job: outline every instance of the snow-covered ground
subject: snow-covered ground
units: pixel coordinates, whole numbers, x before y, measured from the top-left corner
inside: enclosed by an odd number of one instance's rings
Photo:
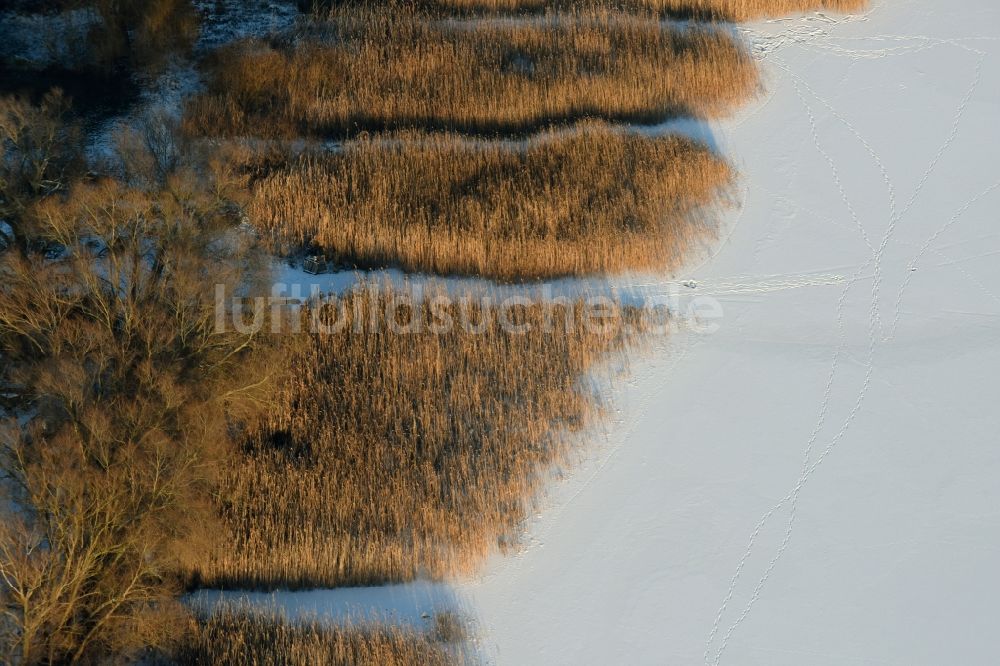
[[[874,0],[875,10],[861,17],[804,17],[757,25],[746,31],[766,72],[767,94],[737,119],[711,127],[713,143],[741,167],[744,196],[716,250],[689,275],[722,302],[726,314],[713,336],[682,331],[658,342],[615,397],[621,412],[584,465],[555,487],[533,524],[523,553],[493,560],[481,578],[449,586],[404,586],[361,599],[351,590],[280,594],[275,599],[287,610],[338,615],[353,602],[406,618],[443,604],[472,610],[483,656],[497,664],[990,664],[1000,661],[998,556],[1000,552],[1000,415],[994,406],[1000,389],[1000,239],[995,210],[999,202],[1000,8],[991,1]]]
[[[295,0],[194,0],[193,4],[203,16],[201,31],[196,50],[203,53],[232,41],[252,37],[259,37],[284,31],[292,27],[299,13]]]
[[[4,9],[0,10],[0,58],[41,68],[47,66],[67,66],[83,56],[81,52],[86,43],[87,34],[96,22],[100,20],[96,12],[86,7],[68,10],[57,14],[24,14]]]

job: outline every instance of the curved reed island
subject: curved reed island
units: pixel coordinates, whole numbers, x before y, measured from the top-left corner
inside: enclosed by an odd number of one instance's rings
[[[699,143],[679,136],[644,137],[596,122],[567,130],[547,132],[521,143],[474,140],[448,134],[405,133],[348,142],[341,152],[308,156],[274,170],[256,183],[249,208],[250,219],[267,243],[279,251],[290,252],[303,247],[318,247],[341,264],[363,267],[392,265],[414,272],[473,275],[511,281],[633,270],[675,268],[692,245],[712,233],[704,220],[706,207],[716,204],[735,175],[727,162]]]
[[[583,381],[613,352],[641,342],[640,334],[659,323],[656,312],[609,306],[595,326],[592,305],[581,302],[519,304],[488,302],[479,297],[446,298],[429,288],[422,299],[406,299],[407,291],[371,283],[319,312],[319,320],[331,330],[288,337],[288,376],[275,396],[275,403],[247,438],[243,459],[227,468],[220,511],[231,533],[198,573],[205,586],[271,588],[377,584],[471,573],[493,550],[516,542],[533,501],[554,464],[567,462],[578,432],[601,410],[593,390]],[[315,331],[310,314],[302,330]]]
[[[525,134],[553,124],[564,124],[589,117],[648,124],[681,115],[707,118],[721,116],[755,94],[759,75],[747,50],[727,31],[709,26],[674,28],[655,20],[609,12],[558,14],[530,21],[453,22],[429,19],[411,11],[343,7],[293,39],[276,42],[244,41],[221,49],[206,61],[207,91],[188,104],[184,123],[189,134],[211,136],[302,137],[344,138],[361,132],[419,128],[478,134]]]
[[[740,22],[818,11],[826,11],[846,13],[858,11],[867,7],[869,0],[503,0],[416,0],[416,4],[428,11],[451,12],[469,15],[505,13],[530,13],[587,8],[597,9],[606,8],[671,17]],[[326,12],[336,3],[332,0],[300,0],[307,9],[316,9]],[[353,0],[354,4],[383,6],[393,4],[393,0]]]

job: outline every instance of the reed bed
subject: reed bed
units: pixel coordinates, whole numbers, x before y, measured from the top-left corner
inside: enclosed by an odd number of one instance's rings
[[[421,0],[420,4],[430,10],[477,14],[485,13],[526,12],[536,13],[555,10],[585,7],[612,7],[627,11],[696,19],[741,22],[818,11],[849,13],[864,10],[868,5],[868,0],[613,0],[594,0],[581,2],[577,0]]]
[[[588,325],[582,302],[512,307],[505,321],[499,308],[475,297],[438,303],[430,291],[419,303],[399,306],[399,292],[370,282],[367,287],[316,313],[323,323],[345,322],[339,331],[298,335],[286,362],[291,373],[276,396],[276,405],[249,436],[242,459],[232,466],[221,497],[221,512],[231,534],[195,577],[206,587],[273,589],[365,585],[468,574],[490,553],[516,543],[524,520],[549,469],[566,460],[579,433],[601,409],[586,378],[608,354],[629,347],[649,320],[644,314],[625,308],[599,326]],[[405,321],[408,333],[395,327]],[[527,324],[530,330],[508,328]]]
[[[342,138],[363,132],[418,128],[488,135],[529,133],[548,126],[593,117],[617,121],[651,123],[682,114],[705,118],[721,116],[756,93],[759,75],[748,52],[728,31],[707,27],[672,28],[654,19],[604,12],[553,15],[533,21],[488,21],[459,23],[429,19],[404,9],[338,8],[333,18],[289,40],[243,41],[221,49],[206,62],[207,91],[188,103],[184,123],[187,133],[203,136],[311,137]]]
[[[744,22],[757,19],[778,17],[816,11],[829,11],[843,13],[850,13],[863,10],[868,6],[868,0],[633,0],[637,5],[646,4],[658,10],[685,16],[703,17],[727,21]],[[487,0],[492,3],[497,0]],[[450,0],[460,2],[464,0]]]
[[[390,623],[340,626],[318,620],[290,621],[279,614],[235,608],[216,612],[193,626],[185,645],[172,660],[180,666],[218,665],[223,666],[313,666],[321,664],[329,666],[460,666],[469,662],[461,652],[431,632],[422,632]]]
[[[351,141],[338,153],[307,156],[273,169],[256,183],[248,211],[252,222],[271,248],[284,253],[311,246],[342,263],[363,267],[394,265],[409,271],[475,275],[510,281],[632,270],[670,270],[678,266],[690,248],[713,232],[704,219],[707,208],[719,202],[735,175],[729,164],[700,143],[678,136],[644,137],[598,123],[589,123],[570,131],[551,131],[519,144],[465,139],[454,135],[406,133]]]

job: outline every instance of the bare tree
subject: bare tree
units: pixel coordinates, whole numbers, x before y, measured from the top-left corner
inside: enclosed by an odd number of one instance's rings
[[[179,119],[166,110],[158,108],[150,111],[139,119],[135,125],[126,127],[116,136],[117,152],[122,162],[122,171],[140,184],[162,186],[170,174],[174,173],[180,164],[182,152],[182,138]]]
[[[30,410],[32,419],[8,422],[2,430],[0,467],[13,517],[0,532],[0,638],[6,633],[7,659],[16,663],[83,662],[170,638],[152,618],[168,610],[202,544],[212,539],[214,475],[227,454],[240,419],[267,403],[269,379],[261,364],[267,346],[254,335],[215,329],[214,285],[239,286],[261,269],[253,248],[240,232],[226,183],[181,171],[167,177],[164,189],[150,193],[129,189],[113,181],[77,186],[65,197],[48,197],[35,204],[25,216],[27,233],[62,250],[56,255],[17,251],[0,254],[0,353],[6,362],[0,374],[21,410]]]
[[[69,108],[69,100],[57,89],[45,95],[40,104],[34,105],[24,99],[12,97],[0,98],[0,218],[11,219],[15,236],[19,235],[17,220],[32,200],[65,188],[71,176],[81,165],[82,143],[79,128],[64,121]]]

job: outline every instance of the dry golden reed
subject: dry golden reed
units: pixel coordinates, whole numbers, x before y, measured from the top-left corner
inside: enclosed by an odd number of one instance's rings
[[[740,22],[769,17],[776,17],[815,11],[829,11],[845,13],[860,11],[867,6],[869,0],[631,0],[638,6],[647,5],[655,9],[685,15],[691,15]]]
[[[604,7],[613,6],[618,9],[642,13],[651,12],[662,15],[741,22],[764,18],[790,15],[815,11],[829,11],[845,13],[860,11],[867,7],[869,0],[593,0],[580,2],[576,0],[423,0],[419,3],[429,9],[450,11],[478,13],[517,12],[538,12],[576,7]]]
[[[213,665],[228,666],[459,666],[468,662],[461,651],[429,632],[422,632],[388,623],[340,626],[316,620],[289,621],[277,613],[236,608],[219,611],[193,626],[185,644],[172,660],[181,666]]]
[[[728,31],[707,27],[673,28],[653,19],[606,13],[555,15],[532,21],[453,22],[425,19],[409,13],[366,8],[339,9],[335,18],[287,43],[244,41],[220,50],[206,65],[208,90],[188,104],[184,125],[191,134],[288,138],[299,136],[344,137],[367,131],[421,128],[484,134],[530,132],[546,126],[592,117],[649,124],[677,114],[716,118],[756,93],[758,72],[747,50]]]
[[[277,403],[248,439],[242,459],[231,467],[220,508],[231,533],[197,577],[208,587],[292,588],[374,584],[470,573],[493,550],[516,541],[530,505],[551,466],[565,460],[576,435],[599,409],[592,389],[583,381],[611,351],[624,349],[648,319],[627,308],[609,326],[587,326],[582,303],[567,303],[550,310],[540,304],[513,308],[508,322],[532,327],[526,332],[509,329],[495,306],[476,298],[435,304],[430,297],[411,307],[388,308],[398,291],[369,285],[323,315],[331,326],[335,313],[346,325],[337,332],[298,335],[286,362],[291,374],[275,398]],[[413,312],[420,312],[420,329],[403,335],[396,326],[410,323]],[[454,324],[436,332],[430,324],[442,324],[450,317]]]
[[[710,231],[702,219],[705,208],[717,202],[734,176],[730,166],[705,146],[680,136],[645,137],[601,124],[588,123],[569,131],[549,131],[522,143],[470,140],[452,135],[407,133],[348,142],[341,152],[307,157],[272,171],[255,185],[249,211],[251,221],[271,247],[287,252],[314,245],[336,260],[356,266],[395,265],[409,271],[475,275],[514,280],[632,270],[675,269],[688,249]]]

